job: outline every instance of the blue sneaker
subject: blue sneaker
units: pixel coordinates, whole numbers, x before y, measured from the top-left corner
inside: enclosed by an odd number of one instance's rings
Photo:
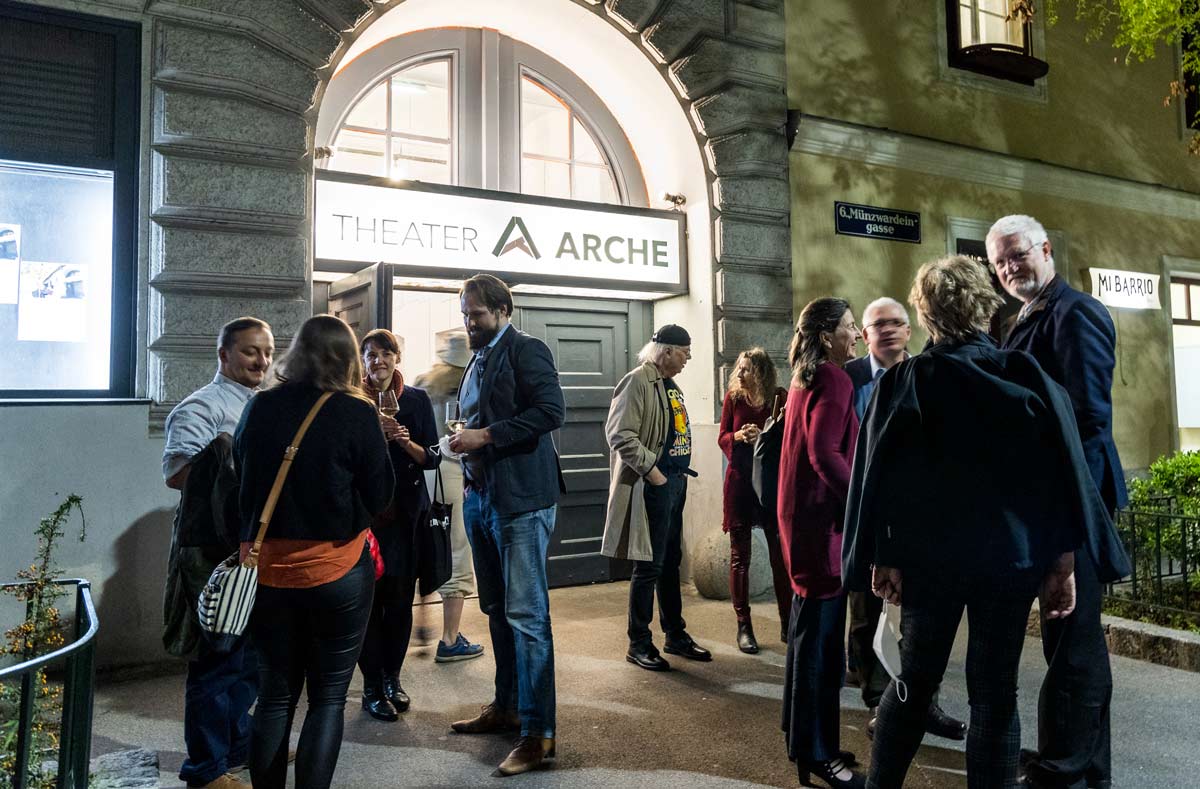
[[[470,643],[460,632],[452,645],[447,645],[439,639],[435,658],[435,662],[440,663],[452,662],[472,659],[481,656],[484,651],[483,645]]]

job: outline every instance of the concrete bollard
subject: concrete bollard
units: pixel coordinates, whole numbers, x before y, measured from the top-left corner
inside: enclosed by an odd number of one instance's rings
[[[692,580],[700,594],[708,599],[726,600],[730,598],[729,583],[730,549],[728,535],[715,529],[696,542],[690,554]],[[761,530],[755,529],[752,536],[751,561],[749,589],[751,598],[755,600],[772,594],[771,574],[766,543]]]

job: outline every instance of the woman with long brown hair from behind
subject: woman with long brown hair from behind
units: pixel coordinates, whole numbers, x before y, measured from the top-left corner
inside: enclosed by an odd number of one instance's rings
[[[840,690],[844,680],[846,603],[841,581],[841,531],[859,422],[853,410],[853,383],[842,367],[854,354],[859,335],[849,304],[844,299],[827,297],[809,302],[800,315],[788,357],[794,373],[787,403],[778,481],[778,518],[781,546],[794,593],[790,618],[784,697],[783,727],[790,757],[796,764],[801,784],[808,786],[812,776],[837,789],[857,789],[865,784],[862,776],[850,770],[854,755],[840,750]]]
[[[329,788],[340,750],[346,697],[371,609],[375,570],[364,540],[373,516],[383,510],[391,499],[394,479],[384,437],[375,409],[361,392],[362,371],[356,340],[350,327],[338,318],[322,314],[305,321],[276,370],[274,386],[250,399],[234,438],[234,457],[241,479],[240,501],[243,557],[250,548],[257,523],[283,459],[302,421],[323,393],[333,394],[317,413],[294,456],[292,467],[283,485],[259,555],[259,589],[249,628],[258,652],[260,685],[250,753],[251,778],[256,789],[282,789],[286,785],[289,734],[300,693],[307,682],[308,709],[297,748],[295,785],[304,789]]]
[[[742,652],[753,654],[759,651],[752,624],[749,597],[749,576],[753,527],[762,528],[766,541],[784,642],[791,604],[789,581],[780,548],[775,512],[762,508],[752,485],[752,468],[755,443],[768,417],[777,415],[787,395],[786,391],[778,386],[774,362],[763,348],[756,347],[742,352],[736,361],[722,406],[718,442],[728,461],[723,486],[723,529],[730,537],[730,593],[737,620],[737,645]]]

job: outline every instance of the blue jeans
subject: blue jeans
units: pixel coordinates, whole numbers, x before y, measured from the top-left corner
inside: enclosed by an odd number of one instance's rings
[[[256,653],[248,638],[243,638],[238,646],[230,652],[215,652],[202,637],[193,660],[189,660],[185,688],[184,733],[187,755],[180,770],[179,779],[193,786],[202,786],[214,780],[231,768],[246,763],[251,738],[252,719],[249,711],[257,696],[258,684]]]
[[[555,520],[556,506],[510,516],[502,516],[493,509],[487,492],[469,488],[464,497],[463,514],[467,533],[472,549],[481,610],[488,616],[496,669],[495,682],[495,703],[500,709],[518,711],[523,736],[554,737],[556,712],[553,645],[549,607],[546,563],[548,547]]]

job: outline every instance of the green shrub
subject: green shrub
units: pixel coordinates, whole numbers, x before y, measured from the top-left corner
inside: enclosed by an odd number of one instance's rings
[[[1155,500],[1164,497],[1174,498],[1174,511],[1195,518],[1200,516],[1200,450],[1161,456],[1149,466],[1149,476],[1144,479],[1135,479],[1129,484],[1130,509],[1146,511],[1158,511],[1162,509],[1162,503]]]

